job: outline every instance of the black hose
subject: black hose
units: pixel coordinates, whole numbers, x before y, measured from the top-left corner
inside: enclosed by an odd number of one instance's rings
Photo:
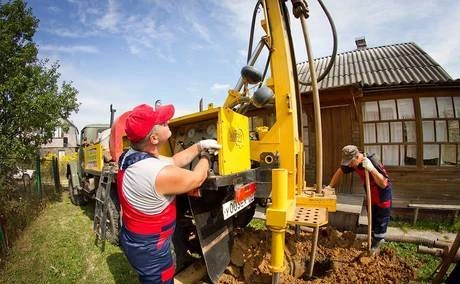
[[[329,72],[334,64],[337,53],[338,42],[337,39],[337,34],[334,22],[329,12],[323,3],[322,0],[318,0],[318,2],[323,10],[330,24],[332,32],[333,38],[333,51],[331,57],[331,59],[323,73],[317,78],[317,82],[319,82],[323,80]],[[311,86],[311,82],[306,82],[299,80],[300,84],[307,86]]]
[[[269,52],[265,66],[264,71],[263,73],[261,82],[259,84],[258,88],[260,88],[263,84],[265,78],[268,71],[269,64],[271,59],[271,56],[272,54],[270,49]]]
[[[298,135],[301,142],[303,143],[303,131],[302,112],[303,114],[302,105],[302,100],[300,91],[299,86],[299,80],[297,70],[296,64],[295,53],[293,43],[288,10],[286,5],[284,1],[282,4],[283,18],[286,26],[288,39],[291,58],[291,62],[292,66],[295,70],[293,78],[294,79],[295,93],[296,99],[297,115]],[[302,169],[304,173],[306,169]]]
[[[256,16],[259,5],[261,5],[261,0],[258,0],[254,8],[252,20],[251,25],[250,36],[249,40],[248,53],[247,61],[248,63],[252,55],[252,48],[253,44],[254,32]]]

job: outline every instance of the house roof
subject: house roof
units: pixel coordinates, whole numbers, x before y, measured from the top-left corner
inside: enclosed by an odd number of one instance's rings
[[[86,128],[108,128],[111,126],[108,124],[87,124],[89,125],[85,125],[83,128],[83,129]]]
[[[390,86],[395,86],[429,84],[439,84],[457,82],[459,80],[453,80],[449,74],[435,61],[415,43],[411,42],[368,48],[358,49],[351,51],[337,54],[336,60],[331,70],[322,81],[318,83],[318,89],[327,89],[356,84],[366,88]],[[300,81],[310,82],[310,74],[308,65],[308,61],[297,64]],[[316,69],[317,77],[322,73],[331,59],[331,55],[328,57],[315,58]],[[306,92],[310,91],[310,87],[301,85],[301,92]]]
[[[69,125],[77,130],[77,134],[78,133],[78,129],[75,125],[70,119],[62,118],[63,120],[69,124]]]

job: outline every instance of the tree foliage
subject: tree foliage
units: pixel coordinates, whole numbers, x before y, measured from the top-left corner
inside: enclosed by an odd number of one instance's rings
[[[59,126],[65,126],[62,119],[67,119],[73,111],[77,112],[79,105],[77,98],[78,91],[69,83],[63,82],[60,87],[58,81],[60,76],[58,63],[50,63],[47,59],[39,60],[37,56],[39,50],[33,40],[34,35],[38,26],[39,20],[33,16],[32,11],[23,0],[14,0],[4,3],[0,2],[0,152],[0,172],[14,163],[14,159],[25,159],[33,157],[37,152],[40,145],[51,141],[55,128]]]

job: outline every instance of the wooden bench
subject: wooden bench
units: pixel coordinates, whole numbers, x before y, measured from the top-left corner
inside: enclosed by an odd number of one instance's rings
[[[458,215],[458,211],[460,210],[460,205],[448,205],[434,204],[414,203],[409,203],[408,206],[409,208],[413,208],[415,209],[413,221],[413,225],[415,225],[417,221],[419,210],[419,209],[438,210],[444,210],[455,211],[454,216],[454,220],[456,219]]]

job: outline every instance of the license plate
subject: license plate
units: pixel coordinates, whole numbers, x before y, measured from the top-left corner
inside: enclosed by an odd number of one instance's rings
[[[252,195],[245,199],[239,203],[238,203],[234,200],[229,201],[223,204],[222,207],[224,220],[225,220],[234,215],[238,212],[245,208],[247,206],[254,201],[254,195]]]

